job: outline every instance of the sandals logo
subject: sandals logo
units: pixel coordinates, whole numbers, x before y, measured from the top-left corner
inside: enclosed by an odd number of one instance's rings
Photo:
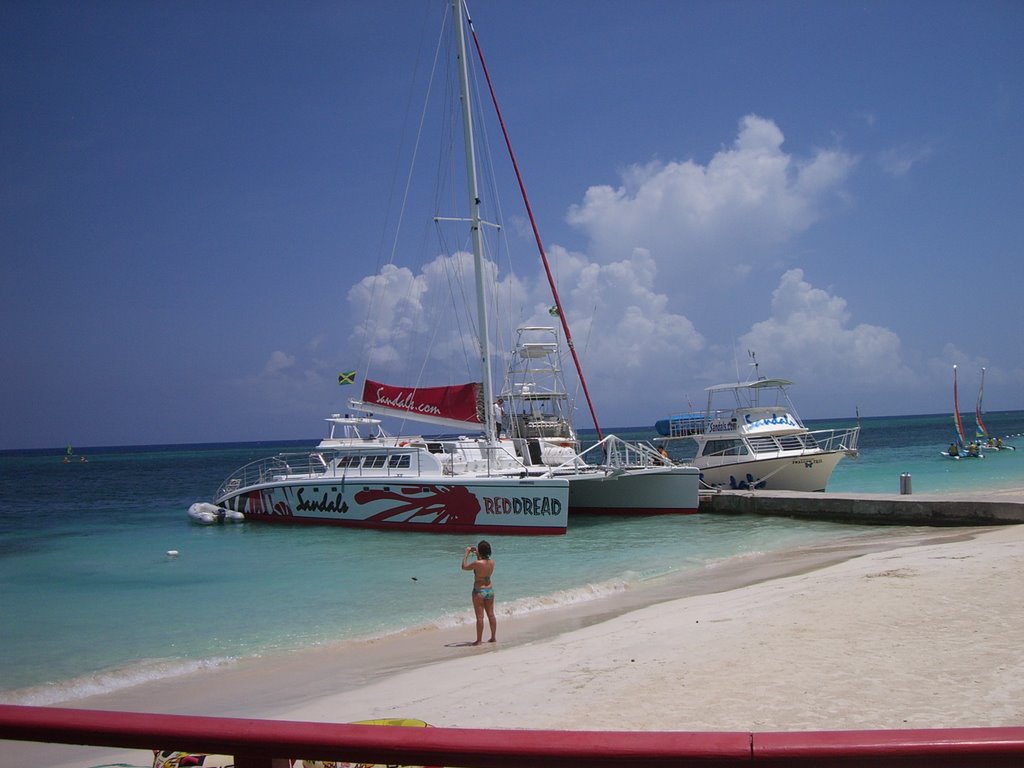
[[[297,511],[311,511],[337,513],[345,514],[349,508],[346,502],[344,501],[341,493],[336,492],[332,499],[327,492],[324,492],[321,498],[309,500],[305,499],[303,493],[305,488],[299,488],[296,494],[298,501],[296,507]]]

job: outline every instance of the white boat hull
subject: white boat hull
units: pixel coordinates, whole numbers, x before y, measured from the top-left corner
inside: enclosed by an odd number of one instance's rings
[[[348,479],[337,476],[329,478],[303,478],[279,481],[246,487],[217,499],[217,505],[240,512],[250,521],[295,524],[328,524],[351,527],[443,533],[503,534],[565,534],[569,508],[569,485],[567,480],[556,478],[523,479],[518,477],[432,478],[361,477]]]
[[[833,471],[845,454],[841,451],[786,456],[745,461],[734,461],[702,466],[700,461],[694,461],[700,471],[703,484],[707,487],[723,489],[759,489],[816,492],[824,491]]]
[[[699,504],[699,473],[695,468],[674,466],[632,470],[588,473],[571,476],[569,483],[569,510],[571,515],[621,515],[688,514],[697,513]]]

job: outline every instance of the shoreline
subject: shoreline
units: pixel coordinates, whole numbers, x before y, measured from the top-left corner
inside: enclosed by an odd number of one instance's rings
[[[438,726],[607,730],[780,730],[1008,725],[1024,722],[1024,688],[1024,663],[1024,617],[1005,615],[1004,640],[989,635],[993,600],[1017,615],[1010,583],[1019,584],[1024,561],[1024,526],[883,530],[867,537],[761,555],[682,576],[657,579],[641,587],[574,607],[500,620],[497,646],[466,647],[472,625],[410,631],[382,638],[244,660],[231,665],[58,705],[81,708],[331,722],[391,717],[419,718]],[[977,676],[984,677],[999,704],[988,717],[962,707],[967,694],[957,686],[960,657],[944,661],[937,651],[932,673],[949,683],[948,691],[921,690],[903,718],[878,713],[880,701],[865,709],[855,690],[811,704],[834,685],[898,674],[900,653],[926,657],[901,635],[922,629],[911,624],[893,633],[878,616],[848,625],[842,618],[852,611],[870,611],[907,599],[903,606],[920,612],[928,648],[955,624],[963,634],[964,656],[989,659],[1006,679],[999,685],[972,664],[966,689],[978,688]],[[96,748],[10,743],[25,765],[98,765]],[[137,752],[121,754],[116,762],[143,765]],[[1004,588],[982,587],[979,578],[995,578]],[[947,561],[959,571],[945,574],[934,566]],[[487,689],[487,707],[479,706],[481,684]],[[938,700],[961,702],[955,713]],[[973,627],[969,615],[988,611]],[[915,586],[929,591],[915,596]]]

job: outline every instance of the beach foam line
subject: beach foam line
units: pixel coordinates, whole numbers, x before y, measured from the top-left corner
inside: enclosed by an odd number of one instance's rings
[[[196,672],[222,669],[237,663],[236,657],[216,657],[202,660],[148,660],[138,662],[123,668],[103,671],[55,683],[29,687],[0,693],[0,703],[21,705],[44,706],[95,696],[113,693],[121,690],[192,674]]]

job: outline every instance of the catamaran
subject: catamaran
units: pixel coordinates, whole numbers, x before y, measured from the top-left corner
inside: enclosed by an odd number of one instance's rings
[[[697,470],[667,462],[651,445],[630,443],[598,433],[599,442],[583,453],[568,421],[553,431],[515,411],[506,436],[499,435],[493,409],[496,388],[492,379],[488,304],[484,283],[483,217],[481,211],[467,55],[467,26],[486,76],[479,44],[460,0],[452,3],[470,215],[457,221],[467,222],[472,244],[480,382],[432,387],[395,385],[364,377],[362,397],[349,402],[355,413],[329,417],[329,434],[312,452],[279,455],[251,463],[231,474],[214,495],[214,506],[243,514],[246,520],[289,523],[319,523],[358,527],[456,533],[564,534],[570,514],[696,512],[698,507]],[[389,435],[382,429],[381,418],[393,417],[455,432],[451,436]],[[526,385],[507,378],[511,408],[540,403]],[[556,291],[555,300],[567,340],[569,333]],[[522,351],[532,355],[540,348],[525,346]]]

